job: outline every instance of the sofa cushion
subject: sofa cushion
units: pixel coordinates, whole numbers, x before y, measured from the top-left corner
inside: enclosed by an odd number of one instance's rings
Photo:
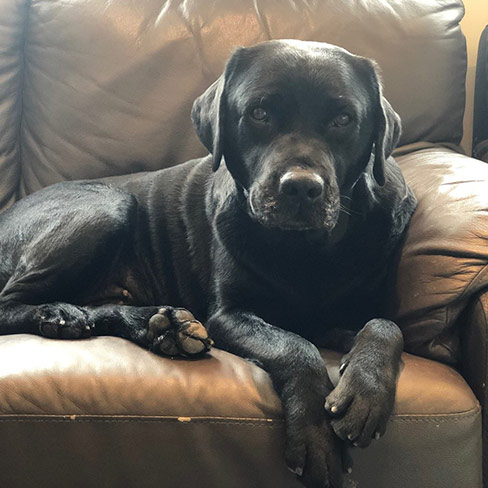
[[[278,486],[294,488],[301,487],[286,469],[282,451],[284,431],[280,403],[273,390],[268,375],[254,364],[217,349],[205,358],[197,361],[174,360],[158,357],[120,338],[99,337],[81,341],[60,341],[25,335],[0,337],[0,467],[3,485],[12,488],[37,488],[103,486],[108,488],[126,486],[149,487],[259,487]],[[404,353],[404,366],[399,380],[396,407],[385,437],[365,450],[352,450],[356,468],[352,478],[363,488],[382,486],[444,488],[448,486],[467,486],[480,488],[480,419],[478,402],[460,375],[450,367]],[[340,354],[322,351],[332,378],[337,378]],[[371,479],[371,462],[376,463],[376,479]]]
[[[0,99],[17,109],[4,112],[8,117],[0,117],[0,135],[8,128],[10,146],[14,144],[13,135],[19,134],[21,161],[15,152],[5,164],[15,176],[22,167],[20,196],[60,180],[98,177],[165,167],[202,155],[206,152],[197,139],[190,122],[191,104],[219,75],[229,54],[237,45],[248,45],[272,38],[297,38],[335,43],[359,54],[375,58],[383,69],[387,96],[404,121],[403,144],[420,140],[458,143],[461,137],[466,62],[465,41],[458,24],[463,14],[461,1],[441,2],[430,0],[296,2],[292,0],[227,0],[201,1],[119,0],[113,3],[102,0],[72,0],[68,2],[7,0],[2,2],[2,10],[15,28],[0,24],[0,33],[12,58],[2,58],[0,63],[9,63],[9,82],[3,85],[0,77]],[[6,202],[17,188],[12,188],[17,182],[13,176],[1,190],[0,201]],[[5,153],[0,141],[0,157]],[[23,77],[17,73],[23,64]]]

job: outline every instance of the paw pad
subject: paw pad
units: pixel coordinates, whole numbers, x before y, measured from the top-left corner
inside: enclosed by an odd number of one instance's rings
[[[185,357],[198,355],[208,351],[212,347],[213,342],[209,337],[205,327],[187,310],[179,308],[175,309],[168,307],[162,307],[149,320],[146,338],[150,343],[150,347],[154,352],[161,353],[168,356],[175,356],[180,355]]]

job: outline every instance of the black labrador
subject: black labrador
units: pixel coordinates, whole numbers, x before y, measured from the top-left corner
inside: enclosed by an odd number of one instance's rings
[[[0,216],[0,333],[33,333],[48,337],[76,339],[96,335],[118,335],[163,355],[197,355],[207,352],[213,343],[200,321],[204,322],[217,346],[257,363],[268,372],[282,401],[286,423],[286,462],[307,487],[340,486],[342,471],[340,453],[343,443],[365,446],[383,434],[393,406],[403,338],[396,324],[380,317],[385,278],[417,202],[391,155],[400,135],[400,119],[384,97],[374,62],[327,44],[282,39],[235,50],[222,75],[193,105],[192,119],[200,139],[212,155],[164,170],[106,180],[58,183],[21,200]],[[334,329],[358,333],[343,361],[339,383],[334,390],[316,344],[326,347]]]

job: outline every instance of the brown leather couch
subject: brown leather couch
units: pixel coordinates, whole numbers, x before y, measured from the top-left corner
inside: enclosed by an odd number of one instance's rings
[[[356,53],[375,58],[383,69],[386,95],[403,120],[404,130],[397,158],[419,201],[391,285],[390,310],[404,331],[406,349],[395,409],[386,436],[365,450],[352,450],[355,466],[349,485],[361,488],[480,488],[482,484],[482,406],[486,403],[488,284],[488,166],[459,152],[465,97],[466,48],[459,24],[464,12],[460,1],[408,0],[63,0],[1,0],[0,5],[0,208],[48,184],[67,179],[91,178],[166,167],[205,154],[190,125],[191,102],[218,76],[232,48],[272,38],[298,38],[336,43]],[[0,488],[130,487],[205,488],[301,487],[283,461],[283,424],[280,406],[266,373],[251,363],[216,349],[202,361],[181,361],[158,357],[120,338],[101,337],[80,341],[60,341],[25,335],[0,337]],[[333,376],[337,374],[338,354],[324,350],[324,358]]]

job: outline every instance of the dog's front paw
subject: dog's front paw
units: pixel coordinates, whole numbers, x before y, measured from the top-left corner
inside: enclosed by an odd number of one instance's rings
[[[385,433],[386,427],[394,405],[396,385],[396,375],[388,366],[376,371],[359,360],[354,360],[350,363],[347,355],[343,361],[340,371],[341,375],[339,382],[336,387],[327,397],[325,404],[325,409],[332,417],[331,424],[337,436],[344,440],[349,440],[354,446],[367,447],[373,439],[378,439]]]
[[[330,420],[323,408],[323,403],[325,396],[325,381],[312,384],[307,380],[290,382],[282,392],[282,401],[285,417],[286,435],[285,460],[289,470],[294,473],[307,488],[342,488],[344,452],[342,442],[334,433],[330,424]]]
[[[206,329],[187,309],[167,307],[161,307],[149,320],[146,339],[149,343],[150,349],[154,352],[169,356],[176,356],[180,355],[186,357],[198,355],[209,351],[214,342],[209,337]]]
[[[34,311],[34,319],[38,326],[40,335],[50,338],[67,339],[74,339],[91,337],[94,324],[89,324],[87,312],[81,308],[73,305],[62,303],[52,303],[50,304],[41,305]]]

